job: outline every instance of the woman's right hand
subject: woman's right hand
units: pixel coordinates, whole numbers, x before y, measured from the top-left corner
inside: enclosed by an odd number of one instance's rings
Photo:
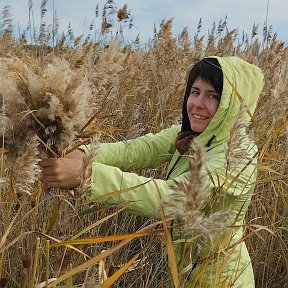
[[[56,188],[68,188],[66,189],[77,188],[80,184],[80,179],[81,171],[83,163],[83,154],[80,150],[76,150],[66,155],[62,158],[50,158],[44,159],[38,163],[42,169],[42,175],[41,180],[43,183],[43,187],[46,191],[49,187]]]

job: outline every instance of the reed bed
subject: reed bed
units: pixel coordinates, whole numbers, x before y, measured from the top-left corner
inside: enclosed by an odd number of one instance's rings
[[[270,28],[264,27],[262,36],[254,26],[251,34],[239,35],[237,29],[229,30],[225,20],[212,27],[206,38],[202,35],[198,25],[198,33],[191,37],[186,29],[178,36],[172,34],[172,20],[164,21],[154,32],[154,38],[142,46],[139,37],[129,44],[123,42],[125,23],[133,24],[126,6],[112,11],[108,5],[103,8],[102,29],[99,37],[75,37],[71,28],[59,37],[55,24],[51,35],[45,23],[45,1],[42,2],[41,30],[28,41],[29,30],[16,38],[12,33],[12,21],[8,6],[3,10],[0,40],[1,150],[0,207],[0,287],[74,287],[157,287],[181,287],[175,276],[165,221],[145,218],[129,214],[123,207],[110,207],[86,202],[83,197],[73,197],[67,191],[55,190],[45,194],[39,180],[41,173],[37,164],[38,160],[44,157],[61,157],[81,144],[94,141],[97,153],[97,142],[110,142],[134,138],[149,132],[155,132],[179,122],[187,71],[197,60],[210,55],[236,55],[260,67],[265,75],[265,87],[260,97],[256,112],[249,129],[258,146],[258,180],[245,225],[246,232],[245,236],[252,259],[257,287],[288,287],[288,187],[287,183],[288,167],[288,112],[288,46],[273,35]],[[107,35],[111,35],[110,17],[118,17],[118,36],[112,37],[107,43]],[[157,170],[146,169],[137,172],[147,176],[163,177],[165,166]],[[83,179],[83,189],[89,189],[88,179]]]

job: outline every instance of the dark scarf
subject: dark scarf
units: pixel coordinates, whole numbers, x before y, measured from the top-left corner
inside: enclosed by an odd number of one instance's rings
[[[176,149],[181,153],[179,154],[183,154],[188,151],[194,138],[201,134],[200,133],[189,130],[190,131],[180,131],[177,136],[175,146],[176,144]]]

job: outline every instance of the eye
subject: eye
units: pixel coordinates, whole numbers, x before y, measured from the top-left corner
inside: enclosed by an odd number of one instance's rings
[[[212,93],[208,95],[209,98],[219,100],[220,98],[218,94],[216,93]]]
[[[195,90],[191,90],[190,95],[199,95],[200,94],[199,91]]]

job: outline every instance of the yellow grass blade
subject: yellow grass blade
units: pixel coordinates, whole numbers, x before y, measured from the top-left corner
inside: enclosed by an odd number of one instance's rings
[[[76,267],[70,271],[59,277],[55,281],[48,285],[49,288],[54,287],[58,284],[72,276],[79,273],[96,264],[101,260],[107,257],[120,249],[131,241],[133,239],[127,239],[122,241],[115,246],[99,254],[91,259],[90,259],[84,263]]]
[[[0,251],[2,251],[2,248],[4,245],[10,232],[12,229],[13,225],[17,218],[21,210],[22,209],[19,209],[14,217],[11,221],[5,232],[3,234],[0,241]]]
[[[95,135],[100,133],[101,134],[109,135],[109,133],[117,132],[127,132],[130,130],[116,127],[110,127],[106,128],[102,127],[93,127],[93,130],[90,130],[86,132],[81,133],[79,136],[79,137],[84,138],[89,138]],[[116,141],[118,140],[114,138],[113,138],[111,138],[115,140]]]
[[[130,187],[120,190],[111,192],[95,198],[94,201],[97,202],[105,201],[114,196],[116,196],[123,193],[130,192],[132,190],[142,186],[148,183],[153,180],[149,180],[145,182],[135,186]]]
[[[245,171],[253,161],[256,157],[258,154],[258,152],[253,155],[253,156],[246,164],[237,175],[234,176],[232,180],[228,183],[227,184],[227,180],[224,184],[226,190],[224,191],[228,191],[228,190],[238,179],[241,175],[241,173]]]
[[[278,176],[274,176],[268,177],[264,179],[256,180],[255,182],[256,184],[265,183],[271,183],[273,181],[286,180],[288,179],[288,175],[280,175]]]
[[[270,133],[267,135],[266,134],[266,139],[262,148],[260,152],[259,150],[259,159],[261,160],[265,154],[266,152],[267,154],[267,149],[269,152],[269,147],[274,136],[272,132]]]
[[[35,248],[34,257],[32,272],[32,278],[31,280],[34,285],[35,278],[36,280],[36,275],[38,267],[39,257],[40,240],[39,236],[38,238],[37,236]]]
[[[236,94],[241,103],[243,102],[243,98],[237,90],[236,88],[225,74],[224,75],[225,77],[231,86],[233,90]],[[250,117],[252,122],[254,121],[254,118],[252,114],[248,108],[246,104],[246,106],[247,112],[249,116]]]
[[[72,152],[77,149],[83,145],[88,145],[90,142],[92,137],[98,133],[99,134],[106,134],[104,135],[111,137],[113,141],[117,141],[117,139],[116,139],[106,132],[105,133],[105,129],[100,129],[96,131],[87,131],[89,132],[82,133],[76,137],[82,138],[86,138],[89,137],[89,138],[82,141],[70,149],[65,151],[64,155],[68,154]],[[117,128],[111,128],[106,130],[109,132],[118,131],[125,131],[125,129]]]
[[[98,264],[98,273],[99,283],[101,286],[102,288],[102,284],[106,281],[108,277],[107,278],[106,265],[106,258],[105,258],[101,260],[100,260]],[[104,250],[100,251],[102,252],[106,251]]]
[[[109,287],[125,273],[125,272],[134,262],[141,254],[144,250],[145,249],[141,249],[137,254],[132,257],[129,261],[118,270],[110,277],[101,285],[101,288],[107,288]]]
[[[33,233],[46,237],[48,239],[58,243],[62,243],[61,242],[60,240],[55,238],[55,237],[50,236],[44,233],[34,231]],[[74,247],[75,246],[67,245],[67,248],[73,249],[75,251],[81,254],[86,257],[90,258],[89,256],[80,250]],[[51,244],[50,247],[54,246],[56,244]]]
[[[105,217],[94,223],[93,223],[84,229],[80,232],[73,236],[71,239],[76,239],[78,238],[85,233],[86,233],[90,230],[102,224],[111,218],[117,215],[122,211],[126,209],[126,207],[125,207],[121,209],[120,210]]]
[[[288,120],[286,120],[283,124],[278,127],[276,127],[275,131],[274,129],[274,134],[276,134],[280,132],[288,126]]]
[[[7,246],[0,246],[0,254],[4,252],[4,251],[8,249],[16,243],[21,239],[30,234],[35,233],[32,231],[27,231],[29,232],[24,232],[20,235],[12,240],[7,244],[5,245]],[[3,237],[2,238],[5,236],[3,234]],[[0,240],[2,241],[2,239]]]
[[[54,287],[58,284],[72,276],[83,271],[84,270],[96,264],[101,260],[107,257],[117,251],[130,242],[135,238],[131,239],[127,239],[122,241],[113,247],[108,250],[106,250],[98,255],[89,260],[82,264],[76,267],[70,271],[61,276],[56,280],[47,287]],[[149,230],[162,223],[159,221],[149,225],[138,231],[137,230],[137,234],[141,233],[145,233],[145,231]]]
[[[45,148],[46,149],[51,153],[51,155],[55,157],[55,158],[59,158],[59,155],[52,150],[38,135],[37,138],[37,139]]]
[[[112,139],[110,140],[116,141],[120,140],[112,136],[111,133],[111,132],[118,131],[128,132],[130,130],[126,129],[111,127],[106,129],[101,127],[101,128],[98,127],[97,131],[91,131],[91,134],[89,132],[89,131],[79,135],[80,138],[88,137],[88,136],[90,137],[94,136],[96,133],[105,135],[106,136],[110,138]]]
[[[65,151],[64,155],[68,154],[79,148],[80,146],[89,144],[90,140],[91,139],[87,139],[85,140],[80,143],[79,143],[72,148],[66,151]]]
[[[96,112],[88,121],[81,130],[82,131],[86,129],[89,125],[90,124],[91,124],[94,119],[95,121],[95,119],[99,114],[104,107],[105,107],[106,102],[107,101],[103,101],[102,107],[98,110]],[[106,95],[106,96],[105,100],[107,99],[111,92],[113,88],[114,87],[110,88],[110,89]]]
[[[167,222],[162,208],[161,214],[162,214],[163,225],[166,242],[167,247],[168,259],[174,284],[174,285],[176,288],[180,287],[179,284],[179,278],[177,266],[174,249],[172,240],[171,236],[170,231],[168,228]]]
[[[111,208],[119,207],[119,205],[104,205],[102,206],[103,205],[99,206],[88,208],[84,210],[79,212],[78,215],[81,217],[86,216],[91,214],[95,214],[101,211],[104,211]],[[124,209],[127,207],[123,208]],[[119,210],[118,212],[120,212]]]
[[[135,233],[119,235],[106,236],[100,237],[96,237],[79,239],[64,241],[56,243],[51,245],[51,247],[56,247],[66,245],[83,245],[99,243],[114,241],[117,241],[131,239],[131,240],[137,238],[151,235],[154,232],[144,232],[140,233]]]
[[[57,203],[54,203],[54,208],[52,212],[52,214],[50,218],[48,223],[48,227],[46,229],[46,234],[49,234],[53,229],[53,228],[55,225],[60,213],[60,200],[56,198]]]
[[[26,118],[29,114],[36,112],[38,111],[36,110],[29,110],[27,111],[23,111],[19,113],[17,113],[17,115],[22,114],[24,114],[24,116],[22,116],[22,117],[18,122],[17,124],[16,122],[16,128],[18,124],[22,122],[22,120]]]
[[[174,285],[176,288],[180,287],[179,277],[178,272],[175,254],[172,240],[170,232],[165,215],[165,214],[162,202],[161,194],[156,183],[157,182],[154,182],[157,188],[158,193],[160,200],[161,205],[160,206],[161,213],[163,226],[164,232],[167,248],[168,259],[172,277],[173,279]]]
[[[47,284],[48,284],[49,276],[49,268],[50,252],[50,241],[48,240],[46,240],[46,245],[45,249],[46,253],[45,258],[45,279]]]

